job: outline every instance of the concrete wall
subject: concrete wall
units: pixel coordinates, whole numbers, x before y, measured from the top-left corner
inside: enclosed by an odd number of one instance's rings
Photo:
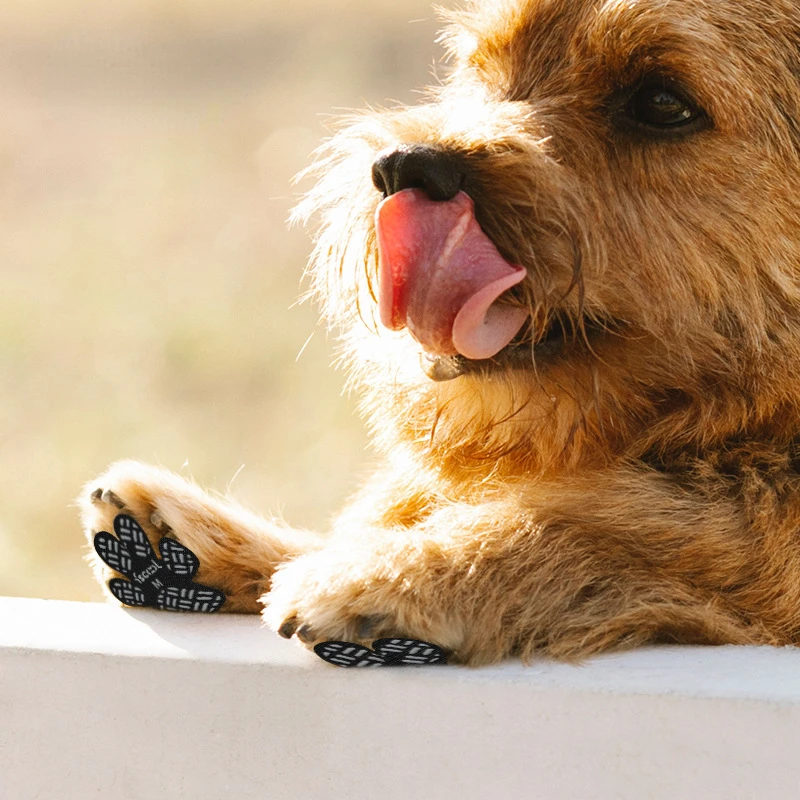
[[[800,649],[654,647],[601,658],[577,666],[540,662],[527,667],[515,662],[480,670],[452,667],[349,670],[334,667],[264,629],[257,618],[126,610],[106,605],[0,598],[0,799],[84,800],[97,797],[131,800],[158,798],[292,800],[450,798],[498,798],[676,800],[800,798]]]

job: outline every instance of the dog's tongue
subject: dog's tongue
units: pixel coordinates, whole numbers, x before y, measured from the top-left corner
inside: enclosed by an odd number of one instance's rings
[[[525,278],[525,268],[508,263],[478,225],[471,198],[461,191],[450,201],[432,201],[422,189],[407,189],[387,197],[377,208],[376,223],[379,257],[379,306],[381,322],[388,328],[398,330],[406,327],[427,351],[435,355],[462,355],[470,359],[488,359],[509,344],[529,316],[523,309],[494,302],[505,292]]]

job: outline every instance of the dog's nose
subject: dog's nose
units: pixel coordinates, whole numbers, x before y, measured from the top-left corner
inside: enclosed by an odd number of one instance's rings
[[[455,157],[446,151],[432,146],[420,144],[411,144],[398,147],[380,154],[372,166],[372,179],[376,188],[387,196],[409,188],[423,189],[433,201],[444,201],[452,199],[461,188],[465,177]]]

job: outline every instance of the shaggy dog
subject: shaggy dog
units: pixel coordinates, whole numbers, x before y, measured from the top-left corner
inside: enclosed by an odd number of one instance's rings
[[[168,472],[135,462],[119,462],[88,486],[80,502],[86,531],[109,530],[120,507],[138,519],[155,542],[166,531],[196,552],[202,566],[197,580],[225,591],[229,611],[260,611],[273,629],[308,645],[332,638],[368,642],[381,635],[403,635],[437,643],[462,663],[487,664],[509,655],[569,658],[649,642],[790,644],[800,642],[800,7],[792,0],[474,0],[450,16],[444,39],[453,65],[447,80],[419,106],[365,114],[334,138],[315,167],[319,181],[299,212],[319,222],[311,271],[325,316],[343,335],[349,369],[383,466],[351,501],[326,537],[262,519]],[[97,577],[104,584],[113,573],[97,560]]]

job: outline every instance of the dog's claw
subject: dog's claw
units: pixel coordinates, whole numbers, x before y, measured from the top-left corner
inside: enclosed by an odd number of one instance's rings
[[[315,641],[317,637],[311,626],[304,624],[297,629],[296,634],[298,638],[305,644],[309,644]]]
[[[168,534],[174,531],[169,524],[168,525],[158,511],[153,511],[150,516],[150,523],[163,534]]]
[[[106,489],[101,491],[100,499],[102,503],[112,505],[119,509],[125,508],[125,504],[113,491]]]
[[[297,617],[291,617],[283,622],[278,630],[278,634],[283,638],[290,639],[294,634],[297,628]]]

